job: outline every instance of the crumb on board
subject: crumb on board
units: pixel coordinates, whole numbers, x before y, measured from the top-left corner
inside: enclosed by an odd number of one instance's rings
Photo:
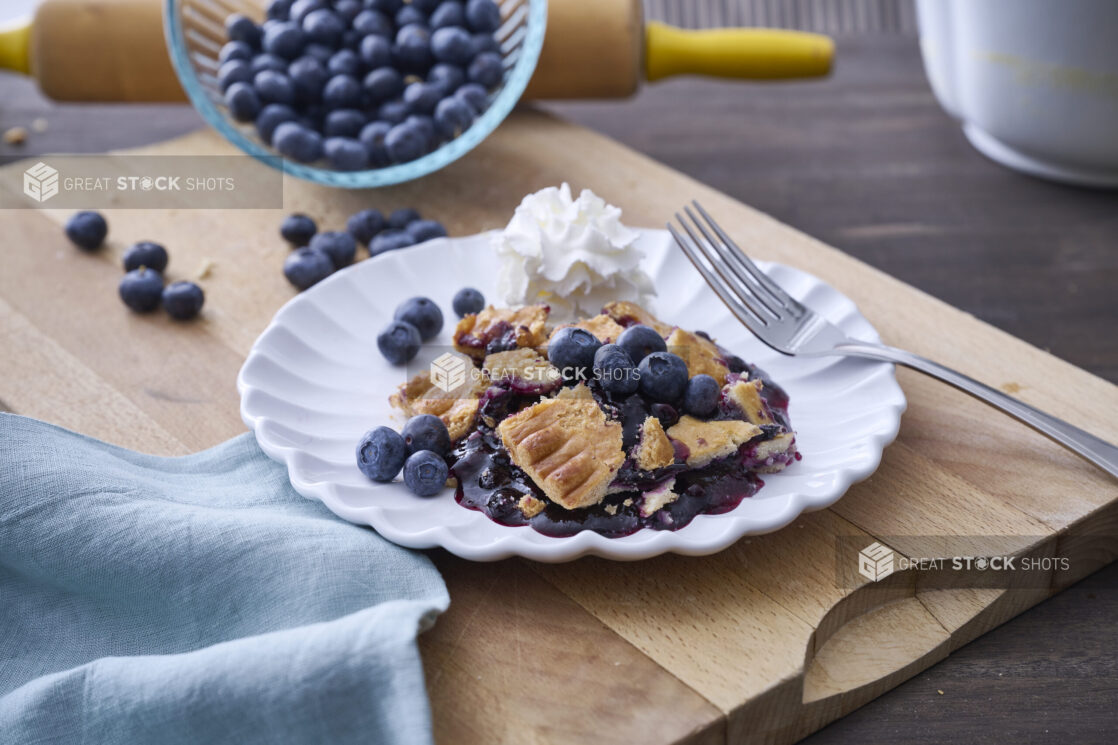
[[[3,142],[9,145],[21,145],[26,141],[28,132],[26,128],[19,126],[15,126],[6,130],[3,134]]]
[[[211,273],[216,264],[211,258],[204,258],[201,263],[196,273],[196,278],[200,280],[206,279]]]
[[[944,695],[944,691],[941,689],[937,689],[937,693],[940,695]]]
[[[1003,392],[1010,395],[1018,393],[1023,389],[1022,385],[1016,382],[1011,381],[1003,383],[1000,387]]]

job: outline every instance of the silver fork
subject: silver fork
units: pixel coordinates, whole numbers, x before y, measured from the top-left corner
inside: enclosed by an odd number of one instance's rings
[[[1039,410],[954,370],[904,350],[850,338],[837,327],[792,297],[765,273],[759,269],[697,202],[692,202],[701,219],[688,207],[675,215],[684,233],[669,223],[668,228],[677,243],[717,295],[738,319],[764,343],[783,354],[794,356],[853,356],[897,363],[935,377],[996,407],[1102,468],[1113,476],[1118,477],[1118,447],[1066,422]]]

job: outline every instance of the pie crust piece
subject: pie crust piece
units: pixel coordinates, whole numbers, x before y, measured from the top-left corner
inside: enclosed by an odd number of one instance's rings
[[[568,326],[573,326],[585,329],[595,336],[602,344],[615,343],[618,337],[625,329],[612,318],[604,313],[593,317],[581,320],[572,324],[564,324],[556,327],[555,331]]]
[[[521,307],[497,309],[492,305],[475,314],[467,315],[458,322],[453,338],[456,349],[480,361],[485,357],[487,344],[510,333],[514,336],[516,347],[538,347],[547,339],[547,321],[550,310],[547,305],[530,305]]]
[[[563,383],[561,373],[549,363],[545,357],[532,348],[519,348],[514,350],[499,352],[487,355],[482,366],[491,381],[496,382],[507,379],[515,388],[530,388],[541,393],[553,390]]]
[[[644,420],[641,428],[639,440],[635,452],[635,460],[638,467],[642,470],[649,471],[665,467],[672,464],[675,458],[674,449],[660,422],[657,418],[650,416]]]
[[[704,466],[715,460],[728,456],[736,452],[740,446],[762,433],[760,427],[749,422],[734,420],[703,421],[685,414],[677,423],[667,430],[667,436],[683,444],[689,451],[686,463],[689,467],[696,468]]]
[[[635,324],[642,324],[653,328],[662,336],[667,337],[674,327],[661,321],[639,305],[626,301],[617,301],[606,304],[603,308],[603,313],[620,325],[624,327]]]
[[[668,351],[681,357],[687,365],[690,378],[700,374],[710,375],[721,386],[725,384],[729,369],[721,352],[713,342],[696,334],[677,328],[665,339]]]
[[[624,461],[621,424],[607,419],[604,413],[592,399],[588,401],[574,395],[546,399],[502,421],[497,429],[512,461],[529,476],[550,500],[570,511],[599,503],[605,496],[612,480]]]
[[[727,387],[725,391],[727,398],[740,408],[746,418],[751,422],[758,425],[773,424],[774,420],[760,395],[763,384],[760,378],[748,381],[740,380]]]
[[[467,381],[456,389],[446,392],[433,384],[427,371],[419,374],[398,388],[397,392],[388,397],[390,404],[410,417],[422,414],[432,414],[439,417],[446,426],[452,442],[456,442],[472,431],[479,409],[481,396],[488,387],[488,380],[471,366],[471,372],[476,373],[467,376]]]

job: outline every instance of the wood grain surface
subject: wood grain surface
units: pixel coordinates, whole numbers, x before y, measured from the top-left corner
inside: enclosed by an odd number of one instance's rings
[[[563,113],[593,125],[872,263],[1110,380],[1118,380],[1118,335],[1114,335],[1118,226],[1113,195],[1053,186],[1004,171],[973,152],[930,97],[911,39],[840,39],[838,71],[832,80],[789,87],[739,86],[684,81],[651,87],[627,104],[564,105]],[[937,666],[811,737],[811,743],[980,742],[1036,742],[1057,738],[1106,743],[1118,722],[1112,702],[1118,679],[1115,627],[1117,565],[1109,567],[965,647]],[[103,437],[127,428],[132,446],[158,452],[187,452],[196,426],[191,407],[232,380],[176,391],[179,352],[146,377],[151,397],[177,395],[185,399],[162,424],[147,416],[142,405],[103,378],[75,345],[44,332],[36,315],[48,298],[20,314],[0,290],[1,400],[25,402],[51,420]],[[532,691],[510,700],[468,680],[477,657],[524,658],[525,634],[488,635],[492,643],[469,646],[489,617],[457,611],[502,589],[461,578],[470,566],[438,558],[457,602],[426,644],[429,682],[434,698],[461,697],[507,717],[480,730],[468,707],[437,710],[444,741],[462,728],[474,739],[515,732],[524,720],[542,723],[517,741],[553,741],[571,722],[571,712]],[[45,114],[51,127],[20,148],[0,146],[0,153],[99,150],[158,140],[198,126],[191,111],[174,107],[49,107],[20,82],[5,78],[0,126],[25,125]],[[935,433],[951,426],[968,401],[952,391],[902,384],[921,420],[906,416],[903,442],[919,452],[927,440],[941,457],[956,461],[982,489],[999,491],[1004,503],[1035,491],[1030,448],[1007,447],[1018,426],[974,410],[974,422],[987,436],[951,444]],[[142,347],[149,334],[169,333],[160,323],[132,326],[110,296],[117,269],[76,255],[83,280],[99,286],[90,296],[100,332],[120,334]],[[1054,496],[1034,500],[1034,508],[1058,524],[1091,502],[1080,470],[1047,469]],[[5,215],[0,277],[8,276],[10,251],[48,246],[57,261],[76,261],[51,224],[31,230]],[[681,717],[654,718],[648,726],[722,742],[724,723],[686,695]],[[261,303],[284,299],[274,251],[253,253],[261,276],[250,281],[276,291]],[[654,701],[677,700],[688,688],[672,675],[648,686]],[[941,616],[966,619],[968,605],[989,601],[958,594],[937,604]],[[808,682],[827,679],[843,669],[824,644]],[[816,603],[796,576],[782,599],[788,605]],[[768,573],[784,553],[758,550],[747,557]],[[605,734],[623,730],[624,710],[601,722]],[[431,666],[437,655],[462,667],[453,676]],[[612,648],[623,662],[639,648],[628,641]],[[838,618],[823,618],[821,636],[843,627]],[[528,642],[535,657],[563,654]],[[558,592],[550,596],[567,620],[569,607]],[[219,224],[206,234],[211,242],[226,240]],[[121,364],[137,364],[143,354],[121,354]],[[485,669],[505,676],[516,664]],[[1059,292],[1051,302],[1037,302],[1048,291]],[[813,530],[818,513],[797,530]],[[270,237],[274,217],[260,222]],[[628,668],[643,680],[647,667]],[[524,620],[522,607],[506,618]],[[1020,609],[1006,602],[1002,616]],[[241,426],[225,419],[228,433]],[[735,135],[732,148],[718,144]],[[211,293],[209,313],[218,311]]]

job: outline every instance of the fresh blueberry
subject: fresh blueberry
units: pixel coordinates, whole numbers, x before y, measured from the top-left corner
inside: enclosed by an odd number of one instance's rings
[[[399,208],[390,213],[388,217],[388,227],[395,229],[402,230],[406,228],[410,223],[420,219],[420,215],[418,211],[412,208]]]
[[[334,169],[341,171],[360,171],[369,168],[369,152],[360,141],[352,137],[328,137],[324,142],[324,155]]]
[[[377,110],[377,117],[383,121],[393,125],[397,125],[403,122],[410,113],[410,107],[403,101],[399,99],[394,99],[381,104]]]
[[[106,220],[100,213],[93,211],[81,211],[70,217],[65,226],[65,232],[70,241],[76,246],[85,250],[92,251],[101,246],[108,233],[108,226]]]
[[[221,48],[218,59],[221,65],[232,60],[250,61],[254,53],[253,47],[242,41],[230,41]]]
[[[359,139],[369,152],[370,164],[374,167],[382,167],[387,165],[391,162],[383,141],[393,125],[383,121],[376,121],[368,124],[361,131]]]
[[[268,70],[257,73],[254,79],[254,87],[262,104],[277,103],[292,106],[295,102],[295,88],[289,77],[282,73]]]
[[[714,413],[719,401],[721,389],[715,378],[705,374],[700,374],[690,378],[686,386],[683,398],[683,408],[684,412],[693,416],[703,418],[707,417]]]
[[[193,282],[185,281],[177,281],[163,289],[161,299],[163,307],[171,317],[177,320],[188,320],[198,315],[204,303],[204,294],[201,288]]]
[[[426,15],[412,4],[408,4],[397,11],[394,16],[395,23],[397,28],[401,28],[411,25],[425,26],[429,20]]]
[[[653,402],[673,404],[682,398],[688,382],[688,369],[684,360],[677,355],[667,352],[653,352],[641,360],[638,366],[640,393],[647,399]]]
[[[432,29],[437,29],[445,27],[460,26],[465,26],[466,22],[465,11],[463,4],[455,0],[446,0],[439,4],[431,14],[429,20],[429,24]]]
[[[376,235],[386,227],[386,222],[382,213],[378,210],[370,208],[357,212],[348,219],[346,225],[347,232],[358,242],[364,245],[368,245]]]
[[[601,346],[601,342],[587,330],[572,325],[559,329],[552,337],[548,346],[548,361],[562,373],[565,380],[585,380],[593,367],[595,354]]]
[[[263,47],[265,52],[287,60],[292,60],[299,56],[307,42],[307,38],[303,30],[294,22],[277,22],[269,25],[264,34]]]
[[[324,65],[326,65],[335,52],[334,48],[315,43],[309,43],[304,48],[304,56],[312,57],[316,59]]]
[[[401,321],[393,321],[377,336],[377,346],[382,355],[392,364],[401,365],[415,357],[421,345],[421,338],[418,330],[409,323]]]
[[[283,21],[288,20],[292,4],[292,0],[270,0],[266,8],[266,18],[270,20],[278,20]]]
[[[363,6],[360,0],[335,0],[334,4],[334,10],[343,21],[347,24],[351,24],[363,10]]]
[[[140,241],[130,247],[123,256],[123,267],[125,272],[138,269],[142,266],[161,273],[165,270],[168,262],[168,253],[162,245],[149,241]]]
[[[477,83],[488,89],[496,87],[501,81],[503,77],[503,65],[501,56],[493,52],[481,52],[470,62],[467,72],[469,80]]]
[[[375,482],[391,482],[401,470],[408,455],[404,441],[400,434],[388,427],[382,426],[366,432],[358,444],[356,451],[357,464],[362,473]]]
[[[421,157],[428,150],[429,142],[421,128],[405,122],[394,126],[389,132],[385,139],[385,145],[390,158],[397,163],[407,162]]]
[[[456,97],[469,105],[476,115],[480,116],[488,107],[489,101],[489,95],[485,88],[476,83],[465,83],[455,93]]]
[[[368,72],[363,81],[363,87],[370,101],[374,104],[378,104],[401,95],[404,87],[403,79],[399,72],[391,67],[381,67]]]
[[[250,83],[253,79],[253,74],[251,64],[245,60],[235,59],[222,64],[218,72],[218,81],[223,92],[227,91],[229,87],[235,83]]]
[[[438,132],[443,138],[451,139],[460,135],[473,124],[475,115],[471,107],[461,99],[452,96],[442,99],[437,105],[434,118]]]
[[[317,232],[317,226],[313,219],[303,214],[295,213],[286,217],[280,226],[280,232],[283,239],[295,247],[307,246]]]
[[[364,36],[357,31],[350,28],[345,31],[342,38],[342,47],[357,51],[361,42]]]
[[[650,327],[637,324],[626,329],[618,336],[617,343],[629,353],[635,363],[639,363],[649,354],[653,352],[665,352],[667,348],[665,340],[660,334]]]
[[[332,10],[326,8],[322,8],[308,13],[302,21],[302,28],[309,41],[335,47],[341,40],[342,35],[346,29],[346,22]]]
[[[389,251],[401,249],[414,245],[415,241],[405,230],[387,229],[375,236],[369,245],[370,256],[375,256]]]
[[[393,32],[393,24],[389,17],[379,11],[371,9],[365,9],[352,21],[352,28],[364,36],[374,35],[384,37],[390,37]]]
[[[289,20],[301,25],[307,16],[314,11],[328,6],[326,0],[295,0],[290,9],[289,14]]]
[[[360,76],[362,70],[362,63],[360,58],[357,53],[350,49],[340,49],[332,55],[327,64],[327,70],[330,76],[339,75],[348,75],[354,77]]]
[[[433,239],[447,236],[447,232],[444,226],[439,222],[432,220],[417,220],[408,224],[406,231],[418,244]]]
[[[323,141],[320,134],[296,122],[284,122],[275,129],[273,136],[273,145],[280,154],[300,163],[311,163],[321,158],[323,154]]]
[[[432,33],[430,44],[431,52],[435,59],[441,62],[457,65],[467,65],[473,56],[473,51],[471,37],[463,28],[453,27],[439,28]]]
[[[492,33],[476,33],[471,36],[474,57],[481,52],[493,52],[499,54],[501,50],[498,42]]]
[[[317,234],[312,238],[309,245],[311,249],[317,249],[329,256],[333,265],[337,269],[350,265],[354,260],[356,252],[356,243],[353,237],[347,232],[331,231],[326,231]]]
[[[449,453],[451,445],[451,439],[444,423],[439,417],[429,414],[420,414],[409,419],[403,428],[401,434],[406,446],[409,455],[422,451],[429,451],[444,457]]]
[[[297,115],[291,107],[281,104],[269,104],[262,109],[255,122],[256,129],[262,140],[271,145],[275,130],[281,123],[297,120]]]
[[[161,273],[145,267],[127,272],[121,280],[118,290],[122,301],[131,309],[138,312],[148,312],[159,306],[163,290],[163,279]]]
[[[491,0],[468,0],[465,12],[467,23],[474,32],[483,33],[496,31],[501,23],[500,10],[496,3]]]
[[[451,95],[464,83],[466,78],[465,71],[459,66],[443,63],[436,63],[427,74],[426,82],[440,87],[443,96]]]
[[[419,129],[426,140],[430,143],[434,143],[436,136],[436,129],[434,119],[430,116],[418,114],[412,114],[407,117],[404,123]]]
[[[456,293],[452,301],[452,307],[455,313],[461,318],[467,315],[480,312],[485,306],[485,300],[483,294],[479,291],[473,288],[468,287],[460,290]]]
[[[360,57],[365,66],[371,70],[392,65],[392,45],[387,37],[379,35],[367,35],[359,42]]]
[[[286,60],[273,54],[264,53],[254,56],[251,62],[251,69],[254,76],[258,73],[265,70],[273,70],[279,72],[286,72],[288,67],[289,62]]]
[[[418,330],[423,341],[428,341],[437,335],[443,326],[443,315],[437,304],[425,297],[413,297],[400,304],[395,311],[394,319],[408,322]]]
[[[594,377],[605,391],[616,396],[629,396],[637,391],[639,383],[636,367],[627,351],[617,344],[604,344],[595,352],[593,366]]]
[[[403,98],[412,112],[430,115],[434,112],[436,106],[443,95],[439,86],[433,83],[421,82],[415,82],[410,84],[404,89]]]
[[[419,497],[431,497],[437,495],[445,486],[449,473],[448,467],[444,459],[435,453],[428,451],[419,451],[408,457],[403,470],[403,479],[406,486]]]
[[[395,56],[398,63],[398,68],[410,72],[421,72],[427,69],[430,63],[430,33],[426,27],[418,24],[412,23],[403,26],[397,33],[395,41]]]
[[[354,77],[347,75],[334,75],[327,83],[323,90],[322,100],[327,109],[352,108],[361,108],[363,93],[360,83]]]
[[[286,259],[283,268],[284,275],[290,283],[300,290],[305,290],[330,275],[335,269],[329,256],[323,251],[306,247],[296,248]]]
[[[431,14],[437,7],[440,4],[441,0],[410,0],[410,4],[417,9],[427,15]]]
[[[323,135],[327,137],[336,137],[357,138],[363,128],[367,122],[366,117],[361,111],[354,109],[338,109],[327,113],[323,127]]]
[[[325,65],[315,57],[305,55],[292,62],[288,69],[288,75],[294,87],[297,100],[305,104],[317,103],[320,99],[322,90],[330,75]]]
[[[261,30],[258,25],[245,15],[235,13],[226,18],[225,25],[228,40],[243,42],[251,47],[259,46],[261,39]]]
[[[365,7],[381,12],[390,17],[394,16],[404,5],[404,0],[364,0]]]
[[[232,117],[241,122],[252,122],[261,111],[261,101],[254,87],[247,83],[238,82],[231,85],[225,93],[225,101]]]

